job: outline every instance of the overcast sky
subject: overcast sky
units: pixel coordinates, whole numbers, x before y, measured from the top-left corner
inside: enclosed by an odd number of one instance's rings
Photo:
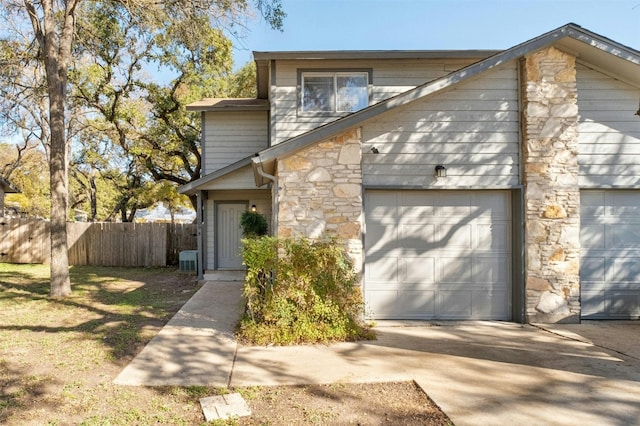
[[[235,66],[239,67],[252,60],[251,51],[329,50],[419,50],[460,49],[506,49],[570,22],[640,51],[640,0],[344,0],[282,0],[287,17],[282,32],[272,30],[263,22],[256,21],[249,27],[250,33],[238,46],[234,55]]]

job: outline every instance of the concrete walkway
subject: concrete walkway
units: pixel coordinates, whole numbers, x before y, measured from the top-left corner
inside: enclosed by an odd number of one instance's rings
[[[415,380],[425,391],[451,418],[456,425],[585,425],[640,425],[640,322],[585,322],[579,325],[526,325],[498,322],[434,322],[402,323],[380,322],[376,328],[377,341],[293,347],[249,347],[236,344],[232,335],[233,327],[241,312],[241,282],[207,282],[116,379],[116,383],[131,385],[184,385],[241,386]]]
[[[228,281],[222,282],[206,282],[117,377],[114,382],[118,384],[127,385],[161,386],[166,385],[210,385],[222,387],[228,386],[237,346],[234,336],[234,327],[242,312],[242,303],[241,299],[242,283]]]

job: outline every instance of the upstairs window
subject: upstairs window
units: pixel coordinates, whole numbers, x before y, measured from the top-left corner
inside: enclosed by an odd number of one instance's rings
[[[338,115],[357,111],[369,106],[369,72],[365,71],[326,72],[314,71],[302,71],[301,76],[301,96],[300,109],[302,113],[309,114]]]

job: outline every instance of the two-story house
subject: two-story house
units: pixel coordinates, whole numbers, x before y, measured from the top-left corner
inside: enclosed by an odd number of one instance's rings
[[[583,318],[640,318],[640,52],[571,23],[504,51],[390,51],[256,52],[258,98],[254,99],[204,99],[189,106],[189,110],[202,112],[204,177],[181,188],[181,192],[198,194],[199,205],[201,274],[217,269],[241,269],[239,214],[252,207],[269,217],[272,234],[286,237],[336,235],[345,246],[361,274],[367,317],[383,319],[486,319],[540,322],[576,322]]]

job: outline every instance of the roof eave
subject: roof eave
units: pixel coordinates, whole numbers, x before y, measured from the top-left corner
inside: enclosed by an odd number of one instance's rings
[[[21,193],[21,191],[13,185],[7,180],[3,178],[0,177],[0,186],[5,194],[14,193]]]
[[[369,60],[374,59],[480,59],[486,58],[500,52],[500,50],[480,50],[476,49],[474,50],[344,50],[322,51],[254,51],[253,55],[256,62],[266,62],[274,60],[350,60],[365,59]]]
[[[390,110],[443,90],[455,84],[552,44],[565,37],[571,37],[612,54],[640,64],[640,52],[585,30],[575,24],[571,23],[546,33],[456,71],[381,102],[276,145],[261,151],[252,161],[257,164],[269,164],[281,156],[292,154],[314,142],[332,137],[355,126],[364,121]]]
[[[217,112],[224,111],[267,111],[270,109],[270,105],[267,100],[254,98],[205,98],[187,105],[186,108],[187,111],[196,112],[213,111]]]

